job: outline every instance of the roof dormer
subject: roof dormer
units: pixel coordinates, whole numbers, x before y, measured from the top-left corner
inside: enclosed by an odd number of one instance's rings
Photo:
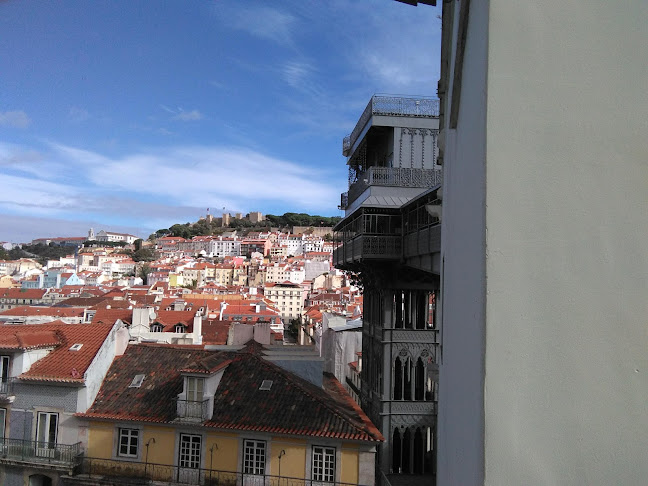
[[[210,419],[213,413],[213,406],[214,396],[224,372],[231,360],[227,360],[223,361],[222,357],[216,356],[213,363],[206,360],[197,363],[186,369],[181,370],[181,375],[183,382],[183,391],[177,396],[177,420],[187,422],[203,422]]]

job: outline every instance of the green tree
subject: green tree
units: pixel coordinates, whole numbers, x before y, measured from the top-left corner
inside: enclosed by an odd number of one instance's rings
[[[144,285],[148,285],[148,278],[149,274],[153,271],[149,263],[144,263],[138,267],[137,274],[138,277],[142,278],[143,283]]]
[[[144,261],[149,262],[155,260],[155,255],[154,251],[149,248],[142,248],[133,252],[132,259],[136,262]]]

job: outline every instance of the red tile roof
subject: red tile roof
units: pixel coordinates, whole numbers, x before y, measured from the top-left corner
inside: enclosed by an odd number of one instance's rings
[[[0,312],[0,316],[48,316],[60,318],[65,317],[82,317],[84,314],[84,308],[75,307],[54,307],[32,306],[19,306],[12,309]]]
[[[113,309],[99,308],[96,312],[92,320],[92,324],[108,324],[112,325],[119,319],[127,323],[131,323],[132,319],[132,309]]]
[[[183,387],[181,370],[188,369],[194,371],[197,362],[207,363],[210,370],[227,365],[215,395],[212,419],[205,422],[203,426],[221,429],[248,430],[279,434],[322,437],[373,442],[384,441],[383,436],[331,375],[326,375],[324,389],[316,386],[262,358],[258,352],[259,345],[248,347],[249,352],[237,352],[209,351],[191,346],[175,346],[139,344],[129,346],[124,355],[114,361],[92,407],[85,413],[76,415],[87,418],[172,423],[177,417],[176,400]],[[136,374],[145,374],[144,382],[140,388],[130,388],[129,385]],[[263,380],[273,380],[270,390],[259,390]]]
[[[30,349],[49,347],[55,347],[52,351],[32,365],[29,370],[18,376],[22,380],[66,382],[83,384],[84,380],[84,374],[114,325],[65,324],[60,321],[46,324],[11,326],[0,326],[0,348],[25,350]],[[72,351],[68,349],[75,344],[83,344],[78,351]]]

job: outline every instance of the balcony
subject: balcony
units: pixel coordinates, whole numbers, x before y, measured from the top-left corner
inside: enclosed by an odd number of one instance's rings
[[[430,117],[439,115],[439,100],[437,99],[419,97],[415,98],[411,97],[404,97],[381,95],[374,95],[371,99],[350,135],[346,136],[343,140],[343,156],[349,156],[355,144],[371,117],[375,115],[409,117]]]
[[[438,185],[442,183],[442,171],[431,169],[409,168],[377,167],[370,167],[365,171],[357,174],[357,180],[351,183],[347,193],[342,194],[340,209],[346,209],[371,186],[413,188],[430,188]]]
[[[240,472],[225,471],[203,468],[181,468],[177,466],[138,462],[111,460],[107,459],[83,458],[72,475],[61,477],[62,485],[68,485],[109,484],[113,485],[156,484],[223,486],[253,485],[276,486],[309,486],[320,485],[324,483],[305,479],[280,476],[244,474]],[[354,483],[326,482],[326,486],[359,486]],[[209,462],[211,458],[207,457],[205,462]]]
[[[401,237],[397,236],[358,235],[334,249],[333,256],[333,261],[335,265],[341,265],[364,259],[376,259],[399,260],[402,252]]]
[[[0,381],[0,401],[4,401],[8,399],[13,396],[13,388],[14,380],[12,378]]]
[[[370,208],[360,208],[353,216],[342,221],[335,229],[335,240],[340,244],[334,249],[333,256],[334,265],[342,265],[350,263],[356,263],[362,260],[400,260],[402,253],[401,218],[398,210],[394,210]]]
[[[202,422],[208,419],[209,398],[201,401],[177,399],[177,418],[188,421]]]
[[[4,438],[0,440],[0,463],[6,464],[13,462],[36,464],[44,464],[52,466],[67,467],[72,467],[79,463],[81,459],[81,442],[72,445],[54,444],[46,442]]]

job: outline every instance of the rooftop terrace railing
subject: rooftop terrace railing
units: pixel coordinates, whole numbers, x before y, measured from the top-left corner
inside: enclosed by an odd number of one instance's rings
[[[13,394],[13,384],[15,380],[12,378],[11,378],[4,380],[0,380],[0,397],[5,397]]]
[[[136,479],[165,484],[183,485],[226,486],[252,485],[257,486],[312,486],[325,484],[329,486],[359,486],[355,483],[326,482],[307,479],[267,475],[257,475],[203,468],[182,468],[177,466],[140,462],[131,462],[106,459],[89,458],[85,457],[75,469],[72,477],[82,479],[102,478],[103,481],[110,480],[110,484],[116,485],[135,484]]]
[[[177,399],[177,414],[179,418],[184,419],[202,421],[207,420],[209,399],[198,401],[191,400]]]
[[[351,184],[345,198],[345,195],[341,196],[341,202],[340,209],[347,209],[369,186],[387,186],[400,187],[423,188],[433,187],[442,183],[442,171],[437,169],[406,168],[384,167],[369,167],[366,171],[359,173],[356,181]]]
[[[47,442],[4,438],[0,440],[0,460],[6,460],[36,463],[42,464],[42,463],[72,466],[79,462],[81,458],[81,442],[69,445],[61,444],[55,444]]]
[[[430,117],[439,116],[439,99],[423,97],[405,97],[389,95],[373,95],[353,130],[354,131],[343,139],[343,155],[348,156],[352,148],[372,115],[395,116],[422,117]]]

